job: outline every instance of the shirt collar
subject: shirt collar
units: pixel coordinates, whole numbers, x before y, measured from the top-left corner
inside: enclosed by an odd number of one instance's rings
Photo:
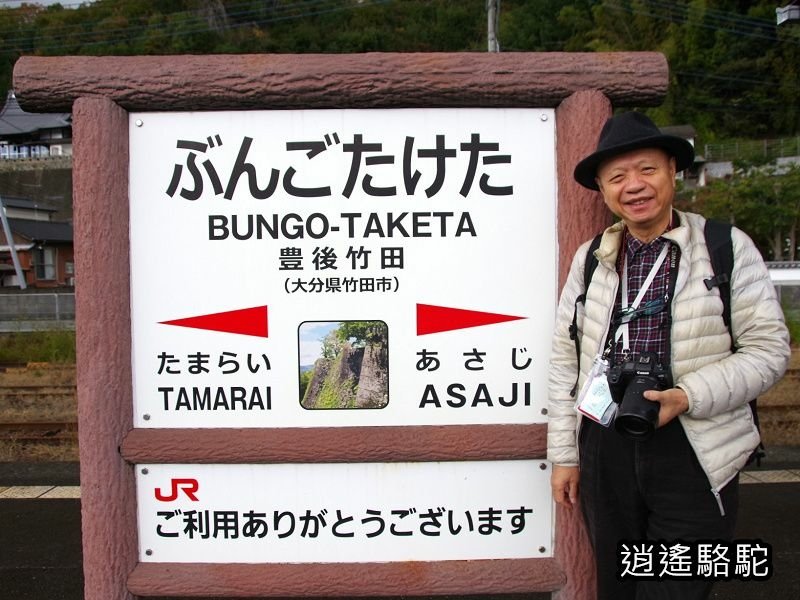
[[[628,256],[632,257],[644,249],[651,249],[655,251],[660,251],[662,244],[668,242],[662,235],[668,232],[679,225],[679,219],[677,213],[673,210],[671,215],[671,219],[664,231],[661,235],[646,243],[639,240],[629,233],[627,226],[625,227],[623,235],[625,249]]]

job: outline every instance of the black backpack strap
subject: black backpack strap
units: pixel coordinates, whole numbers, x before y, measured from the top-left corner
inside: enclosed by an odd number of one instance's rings
[[[731,337],[731,348],[735,351],[733,339],[731,319],[731,294],[730,281],[732,274],[734,261],[731,235],[732,227],[729,223],[713,220],[707,220],[704,229],[705,238],[714,274],[713,278],[705,279],[704,283],[710,291],[714,286],[719,288],[720,297],[723,304],[723,312],[722,317]]]
[[[732,226],[728,223],[712,220],[707,220],[704,229],[705,238],[714,274],[712,278],[703,280],[706,286],[710,291],[714,286],[719,287],[720,297],[723,304],[723,319],[728,330],[731,341],[731,349],[734,353],[736,349],[733,336],[731,318],[731,289],[730,284],[734,263],[733,248],[731,236]],[[749,457],[748,464],[755,461],[759,467],[762,459],[766,454],[762,441]],[[756,428],[760,431],[760,427],[757,409],[757,399],[753,399],[749,403]]]
[[[583,293],[578,296],[575,301],[572,323],[569,327],[569,331],[570,339],[574,341],[576,351],[578,370],[578,377],[571,391],[571,396],[575,396],[577,392],[580,366],[580,337],[577,324],[577,311],[579,303],[585,303],[586,295],[594,272],[598,264],[598,261],[594,253],[599,247],[602,238],[602,234],[598,234],[591,242],[587,251],[584,269],[584,282]]]

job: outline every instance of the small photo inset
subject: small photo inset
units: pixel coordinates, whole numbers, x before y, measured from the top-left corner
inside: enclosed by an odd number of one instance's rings
[[[388,355],[388,327],[384,321],[305,321],[298,328],[299,363],[299,398],[302,407],[308,409],[371,409],[384,408],[388,403],[389,360]]]

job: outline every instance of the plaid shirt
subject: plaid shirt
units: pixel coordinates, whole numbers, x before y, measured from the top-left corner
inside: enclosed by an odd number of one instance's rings
[[[642,352],[655,352],[663,364],[668,364],[667,348],[669,337],[669,302],[664,310],[652,315],[641,315],[629,321],[629,349],[634,358],[639,356]],[[643,243],[628,233],[626,228],[624,235],[623,246],[628,262],[628,305],[632,303],[657,260],[659,254],[665,244],[671,247],[672,243],[660,236],[648,243]],[[641,308],[648,302],[665,298],[668,292],[671,262],[677,259],[677,247],[669,250],[651,285],[647,290],[639,305]],[[620,364],[623,356],[623,338],[614,345],[614,364]],[[622,307],[622,286],[620,285],[614,309],[614,319],[619,315]],[[623,256],[621,252],[617,271],[622,274]],[[610,336],[616,336],[617,330],[610,332]]]

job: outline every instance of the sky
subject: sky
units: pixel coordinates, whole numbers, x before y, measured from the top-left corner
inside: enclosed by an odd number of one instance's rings
[[[300,365],[313,365],[316,360],[321,357],[322,347],[322,339],[332,330],[338,327],[341,322],[329,322],[305,322],[300,325],[299,332],[299,343]]]

